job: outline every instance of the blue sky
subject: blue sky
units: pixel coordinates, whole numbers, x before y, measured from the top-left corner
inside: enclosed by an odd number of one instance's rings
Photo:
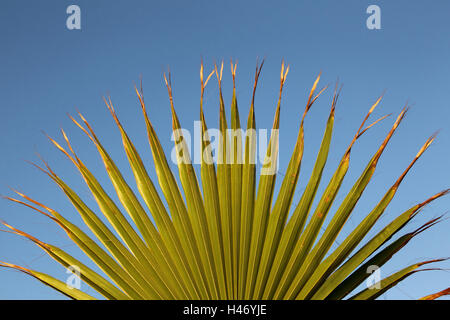
[[[242,121],[247,117],[256,57],[266,57],[256,101],[257,126],[262,129],[271,127],[277,97],[281,59],[291,66],[283,96],[281,111],[280,171],[285,171],[309,90],[318,72],[323,71],[321,85],[332,84],[338,77],[344,86],[337,108],[333,142],[320,191],[333,173],[339,160],[369,107],[386,88],[386,94],[373,118],[390,113],[398,114],[407,100],[412,104],[412,108],[386,150],[373,179],[338,239],[342,240],[373,207],[406,167],[428,137],[436,130],[441,130],[435,143],[418,162],[402,184],[395,198],[375,227],[374,233],[406,209],[449,186],[450,133],[449,129],[450,47],[448,17],[450,6],[448,1],[230,1],[21,1],[2,1],[0,8],[0,151],[0,194],[11,195],[8,186],[19,189],[62,213],[73,221],[81,223],[77,214],[56,186],[23,160],[38,160],[34,153],[39,152],[64,179],[95,209],[95,203],[73,166],[48,143],[41,130],[60,140],[59,128],[64,127],[80,156],[112,193],[112,189],[98,155],[90,142],[65,116],[79,109],[88,119],[131,184],[133,180],[119,138],[119,134],[101,99],[106,93],[111,95],[120,118],[134,141],[155,181],[144,125],[133,88],[142,73],[149,113],[167,153],[171,150],[169,105],[161,74],[168,66],[172,72],[175,106],[184,128],[191,129],[198,118],[199,81],[198,74],[200,59],[204,58],[206,70],[211,70],[214,62],[225,58],[224,89],[227,107],[230,101],[231,78],[228,62],[230,58],[238,60],[237,92]],[[450,221],[446,220],[414,239],[381,270],[385,276],[408,264],[426,259],[450,256]],[[78,257],[83,257],[62,231],[48,220],[27,209],[2,200],[0,204],[0,218],[42,240],[62,247]],[[0,259],[50,273],[63,279],[68,276],[63,269],[28,241],[6,233],[0,233]],[[309,113],[305,126],[305,154],[294,203],[298,201],[311,171],[329,110],[332,95],[329,89]],[[0,274],[0,299],[61,299],[61,295],[19,272],[1,269]],[[389,299],[412,299],[443,289],[450,284],[448,270],[417,273],[381,297]],[[394,115],[368,132],[354,148],[349,171],[336,202],[341,201],[383,138],[394,119]],[[205,111],[209,127],[218,127],[217,85],[214,77],[206,90]],[[450,198],[443,198],[430,205],[405,230],[410,231],[426,221],[448,211]],[[381,30],[369,30],[366,26],[366,7],[376,3],[381,9]],[[68,30],[66,9],[71,3],[81,7],[81,30]],[[450,263],[440,263],[440,267],[449,269]]]

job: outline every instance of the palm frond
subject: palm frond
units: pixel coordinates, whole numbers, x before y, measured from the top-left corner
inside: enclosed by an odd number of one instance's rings
[[[381,280],[372,287],[353,293],[369,276],[367,269],[372,266],[382,267],[416,236],[441,221],[441,217],[430,220],[414,231],[397,236],[426,205],[449,193],[449,189],[439,192],[398,215],[379,232],[367,240],[364,240],[386,210],[409,171],[435,140],[436,134],[427,139],[416,155],[375,206],[333,251],[332,246],[371,181],[380,159],[407,112],[407,105],[402,109],[386,136],[335,211],[331,210],[350,167],[353,147],[368,130],[390,115],[383,116],[367,125],[369,118],[381,101],[382,95],[372,104],[322,193],[318,194],[332,143],[335,116],[341,88],[336,84],[318,153],[309,179],[298,203],[292,204],[300,175],[305,141],[304,125],[308,112],[327,88],[318,89],[321,73],[314,81],[299,124],[296,142],[278,192],[275,187],[277,173],[281,103],[289,67],[282,62],[279,91],[270,138],[260,174],[256,173],[256,137],[255,101],[256,91],[264,61],[256,65],[252,96],[246,127],[242,129],[237,96],[236,62],[230,61],[233,84],[230,112],[232,121],[228,127],[222,88],[223,62],[205,76],[203,62],[200,68],[200,111],[201,137],[200,174],[197,178],[181,123],[176,111],[170,72],[163,77],[168,92],[172,121],[172,132],[180,185],[175,177],[147,111],[142,88],[134,87],[142,111],[158,183],[153,181],[146,165],[121,122],[110,97],[103,99],[119,131],[137,191],[126,180],[94,131],[93,127],[80,112],[77,118],[68,116],[95,146],[120,204],[116,202],[97,178],[97,173],[89,169],[75,151],[66,132],[60,129],[64,145],[48,135],[49,141],[74,165],[89,189],[99,209],[96,213],[41,157],[42,165],[31,163],[55,183],[76,210],[94,237],[90,236],[60,213],[21,192],[13,190],[17,196],[4,198],[35,210],[55,222],[86,255],[86,261],[78,259],[58,247],[40,240],[30,234],[4,222],[5,231],[28,239],[65,268],[76,266],[81,280],[106,299],[343,299],[374,299],[416,272],[439,268],[420,269],[424,265],[441,262],[446,259],[435,259],[413,264]],[[203,98],[206,86],[214,74],[217,78],[219,93],[219,135],[215,150],[205,119]],[[0,262],[1,267],[16,269],[35,278],[72,299],[94,299],[94,297],[47,274],[5,262]],[[449,294],[449,288],[421,299],[430,300]],[[100,275],[85,262],[94,263],[105,275]]]

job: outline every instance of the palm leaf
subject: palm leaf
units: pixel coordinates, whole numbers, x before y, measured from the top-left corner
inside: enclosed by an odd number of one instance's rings
[[[13,190],[19,197],[4,197],[11,201],[28,207],[54,221],[87,256],[82,260],[3,221],[4,231],[27,238],[66,269],[77,266],[81,280],[106,299],[345,299],[368,278],[367,267],[374,265],[381,267],[416,236],[440,221],[440,217],[430,220],[414,231],[401,235],[401,231],[429,203],[449,193],[446,189],[401,213],[370,239],[364,240],[386,210],[409,171],[436,138],[433,134],[424,144],[408,166],[374,207],[334,251],[330,249],[371,181],[381,157],[406,114],[408,107],[403,108],[386,136],[335,211],[331,209],[350,166],[353,146],[367,130],[388,116],[384,116],[366,125],[382,96],[371,106],[322,193],[318,192],[330,152],[337,104],[341,89],[336,85],[318,154],[309,179],[298,203],[292,206],[304,153],[304,124],[308,112],[327,87],[317,90],[321,74],[314,80],[300,123],[295,144],[278,192],[275,187],[278,158],[281,99],[289,68],[282,62],[279,92],[270,139],[260,174],[256,174],[256,144],[255,93],[264,61],[256,66],[252,97],[245,133],[242,129],[238,105],[236,64],[231,61],[231,73],[233,84],[231,103],[231,123],[228,127],[222,87],[223,62],[204,79],[203,62],[200,69],[201,94],[200,99],[201,149],[200,175],[198,180],[181,123],[176,113],[170,73],[163,78],[168,91],[172,121],[172,130],[180,187],[164,153],[161,143],[148,115],[142,88],[135,89],[144,119],[158,184],[154,184],[143,160],[119,119],[110,97],[103,99],[120,133],[122,143],[137,189],[135,193],[84,116],[79,112],[80,121],[70,116],[75,125],[82,130],[95,146],[123,211],[97,178],[97,173],[90,170],[76,153],[66,132],[60,129],[65,146],[48,136],[51,143],[74,165],[89,189],[98,207],[93,209],[41,158],[43,165],[31,163],[52,180],[74,207],[93,237],[58,212],[19,191]],[[403,280],[419,271],[435,270],[439,268],[420,269],[424,265],[441,262],[446,259],[435,259],[408,266],[380,281],[374,286],[354,294],[350,299],[375,299]],[[204,96],[206,85],[214,73],[217,77],[219,93],[219,135],[216,145],[212,143],[204,112]],[[47,274],[1,261],[0,266],[24,272],[72,299],[93,299],[95,298]],[[449,288],[421,299],[430,300],[449,294]],[[86,261],[96,265],[104,274],[97,273]]]

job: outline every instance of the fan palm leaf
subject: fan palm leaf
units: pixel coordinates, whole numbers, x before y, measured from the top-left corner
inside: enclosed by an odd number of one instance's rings
[[[73,189],[42,159],[42,165],[32,163],[57,185],[77,211],[94,238],[56,211],[19,191],[14,190],[17,196],[5,198],[26,206],[47,217],[63,229],[69,237],[104,274],[100,274],[68,253],[4,222],[5,231],[27,238],[65,268],[77,267],[81,280],[107,299],[374,299],[416,272],[425,270],[421,266],[439,262],[446,259],[435,259],[410,265],[359,292],[354,292],[370,275],[367,271],[370,266],[381,267],[416,236],[440,221],[442,217],[430,220],[414,231],[402,235],[391,241],[429,203],[447,194],[449,190],[439,192],[398,215],[379,232],[365,241],[368,234],[390,204],[406,175],[435,139],[433,134],[424,144],[408,166],[371,211],[333,251],[332,246],[373,177],[380,158],[409,109],[404,106],[385,138],[334,212],[330,211],[349,169],[352,147],[366,131],[387,116],[366,124],[369,118],[382,99],[378,98],[367,113],[322,193],[318,192],[331,147],[336,107],[341,89],[336,84],[321,144],[309,179],[298,203],[293,203],[304,151],[304,123],[308,112],[327,87],[318,90],[320,74],[313,83],[303,114],[292,154],[278,192],[275,187],[277,175],[278,137],[283,90],[290,67],[282,63],[279,92],[270,139],[260,174],[256,174],[256,144],[255,95],[263,63],[257,64],[251,102],[245,131],[241,127],[236,88],[236,63],[231,62],[233,84],[230,128],[227,123],[222,87],[223,62],[205,77],[202,63],[200,70],[201,95],[200,99],[201,147],[200,176],[196,173],[173,99],[170,73],[163,76],[169,96],[175,152],[180,184],[170,166],[147,111],[142,89],[135,88],[147,131],[157,182],[152,181],[145,164],[123,126],[109,97],[103,99],[118,128],[138,192],[134,192],[84,116],[78,112],[79,119],[70,116],[74,124],[81,129],[96,147],[123,211],[76,153],[65,130],[60,130],[65,145],[48,136],[49,141],[72,162],[83,178],[98,206],[99,214],[89,207]],[[205,87],[213,75],[217,77],[219,92],[219,138],[214,151],[204,114],[203,101]],[[25,273],[73,299],[96,299],[90,295],[47,274],[1,261],[0,266],[15,269]],[[434,299],[450,293],[446,289],[422,299]]]

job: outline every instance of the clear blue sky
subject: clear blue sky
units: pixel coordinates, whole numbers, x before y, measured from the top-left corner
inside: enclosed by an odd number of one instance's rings
[[[344,150],[371,104],[384,89],[388,91],[373,118],[389,113],[397,114],[408,99],[413,106],[385,153],[370,185],[338,239],[342,238],[369,212],[412,159],[421,145],[437,128],[441,130],[436,142],[407,176],[395,198],[374,230],[378,230],[407,208],[450,185],[449,159],[450,155],[449,107],[450,77],[450,28],[448,24],[450,1],[233,1],[2,1],[0,7],[0,194],[12,195],[7,186],[18,188],[62,213],[75,222],[80,222],[78,215],[56,186],[23,160],[36,160],[35,152],[39,152],[68,183],[95,209],[95,204],[87,188],[70,163],[48,143],[40,130],[60,139],[58,131],[61,126],[68,132],[81,157],[111,192],[111,188],[98,156],[90,142],[67,118],[66,112],[74,113],[77,108],[85,114],[129,181],[133,182],[116,128],[101,99],[102,95],[110,93],[120,117],[151,171],[152,162],[143,123],[133,87],[142,73],[151,118],[168,153],[173,145],[170,139],[170,114],[167,96],[162,80],[162,71],[169,65],[172,72],[175,106],[184,127],[190,129],[198,118],[199,81],[198,74],[200,59],[204,58],[207,71],[211,69],[215,60],[238,58],[238,98],[242,119],[246,119],[256,57],[267,57],[256,101],[257,126],[261,128],[270,128],[277,98],[280,62],[284,58],[291,66],[282,102],[281,121],[280,170],[285,171],[309,90],[316,75],[323,70],[322,85],[334,82],[338,76],[345,85],[337,108],[333,145],[323,181],[327,182]],[[381,271],[384,276],[413,262],[450,255],[450,222],[446,220],[415,239]],[[62,231],[47,219],[3,199],[0,203],[0,218],[48,242],[62,247],[78,257],[83,257]],[[67,276],[64,270],[29,241],[0,232],[0,259],[50,273],[63,279]],[[330,105],[331,95],[330,89],[309,114],[305,127],[305,152],[300,181],[294,201],[298,201],[313,164]],[[0,299],[59,299],[63,296],[20,272],[1,269],[0,274]],[[448,287],[450,283],[449,271],[435,271],[418,274],[408,279],[382,297],[404,299],[416,298]],[[350,170],[337,200],[341,201],[395,119],[391,117],[370,131],[354,148]],[[406,230],[410,231],[426,221],[448,211],[450,198],[444,198],[427,207]],[[206,115],[210,127],[217,127],[218,112],[216,83],[214,77],[206,94]],[[81,30],[67,30],[66,25],[66,9],[72,3],[81,7]],[[368,30],[366,8],[373,3],[381,7],[381,30]],[[225,100],[229,104],[231,79],[227,62],[224,77]],[[450,263],[440,263],[440,267],[449,269]]]

